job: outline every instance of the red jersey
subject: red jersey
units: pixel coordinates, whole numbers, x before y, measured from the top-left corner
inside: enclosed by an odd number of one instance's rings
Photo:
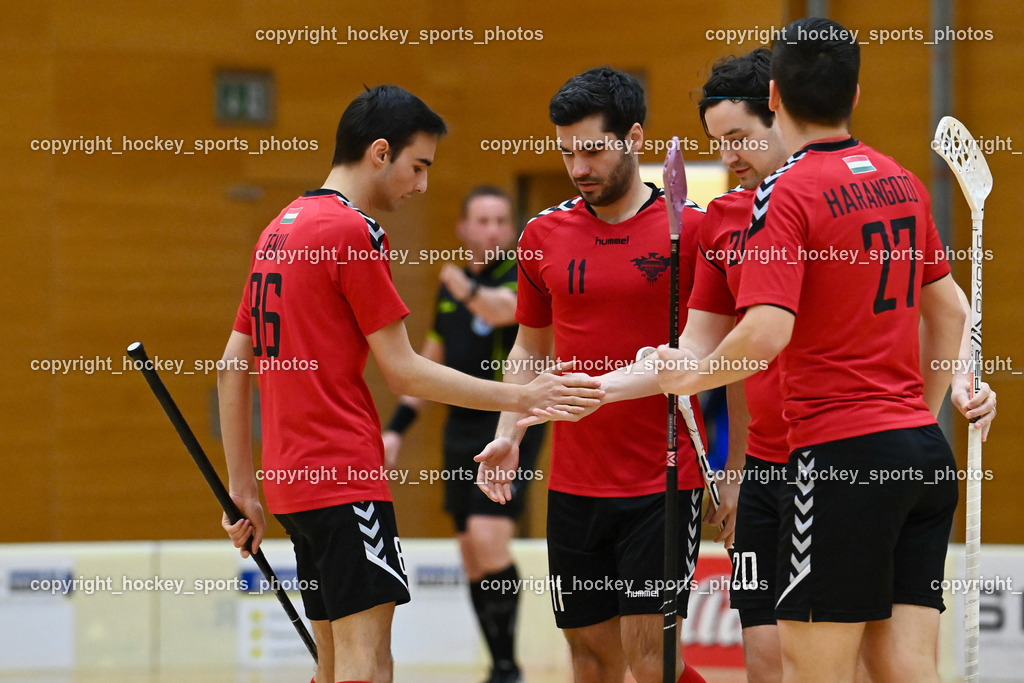
[[[609,224],[598,218],[579,196],[543,212],[528,223],[519,242],[518,259],[520,271],[516,319],[520,324],[536,328],[553,327],[556,356],[562,360],[577,359],[577,370],[596,376],[633,363],[637,349],[660,343],[668,337],[670,242],[664,194],[651,185],[651,198],[634,216],[618,224]],[[595,497],[622,497],[654,494],[665,489],[666,399],[659,395],[604,405],[595,414],[575,423],[554,422],[550,488],[558,492]],[[685,302],[692,284],[697,229],[704,213],[690,202],[684,210],[680,250],[680,301]],[[690,489],[704,486],[681,416],[677,458],[680,488]],[[685,323],[685,307],[679,315]]]
[[[233,329],[252,336],[260,390],[263,444],[262,479],[269,510],[275,513],[290,513],[367,500],[392,500],[386,481],[382,480],[383,454],[380,422],[363,376],[369,349],[366,336],[409,314],[393,285],[386,256],[389,250],[385,233],[375,221],[353,207],[342,195],[330,190],[315,190],[295,200],[262,232],[253,255],[252,266]]]
[[[739,288],[741,268],[744,258],[758,258],[762,255],[753,250],[746,252],[741,248],[743,234],[750,222],[753,208],[754,191],[737,189],[720,196],[710,203],[699,233],[693,290],[688,304],[690,308],[723,315],[737,316],[735,301]],[[790,452],[787,440],[788,424],[783,418],[779,368],[777,360],[769,364],[768,368],[744,380],[744,392],[750,417],[746,453],[763,460],[775,463],[786,463]]]
[[[779,358],[783,378],[784,414],[790,423],[789,442],[791,449],[888,430],[923,426],[937,422],[924,402],[918,336],[920,288],[951,272],[930,212],[930,199],[919,179],[890,158],[851,138],[839,142],[810,144],[795,154],[758,188],[752,219],[745,236],[745,250],[774,250],[775,258],[745,260],[737,303],[739,309],[766,303],[784,308],[796,314],[792,340]]]

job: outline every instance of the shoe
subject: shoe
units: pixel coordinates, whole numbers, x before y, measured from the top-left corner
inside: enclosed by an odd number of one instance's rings
[[[489,677],[482,683],[522,683],[523,679],[519,668],[514,664],[510,666],[504,665],[499,665],[492,668]]]

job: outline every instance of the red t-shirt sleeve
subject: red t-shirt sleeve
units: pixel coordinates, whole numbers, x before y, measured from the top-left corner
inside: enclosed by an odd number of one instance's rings
[[[347,260],[343,258],[331,274],[341,294],[349,304],[361,332],[366,337],[391,323],[408,315],[409,311],[394,287],[388,262],[383,258],[355,258]],[[366,254],[381,254],[373,247],[366,226],[358,226],[344,231],[339,246],[339,254],[361,253]],[[384,253],[390,253],[388,237],[384,236],[382,245]]]
[[[916,177],[911,174],[916,189],[924,204],[927,217],[927,223],[925,235],[925,246],[923,264],[923,285],[927,285],[944,277],[950,273],[951,269],[947,259],[945,250],[933,219],[931,211],[930,196],[922,183]]]
[[[552,325],[552,300],[550,292],[543,282],[540,266],[541,258],[531,258],[537,255],[542,249],[538,235],[539,229],[535,222],[527,225],[519,241],[517,261],[520,275],[517,296],[516,321],[520,324],[535,328],[544,328]]]
[[[713,201],[708,207],[707,212],[701,224],[697,242],[693,288],[688,303],[688,308],[729,316],[735,315],[735,301],[729,289],[726,272],[723,268],[723,260],[716,258],[716,251],[719,241],[717,237],[722,228],[724,213],[721,209],[721,203]]]
[[[779,255],[779,258],[759,259],[749,258],[744,260],[736,302],[737,311],[757,305],[775,305],[796,314],[798,310],[804,273],[807,238],[808,217],[802,209],[803,200],[785,186],[785,177],[778,177],[767,206],[760,210],[756,210],[747,231],[744,250],[748,253],[759,249]]]
[[[239,306],[236,314],[236,318],[232,329],[241,333],[252,336],[251,317],[251,310],[252,306],[249,300],[250,292],[249,280],[247,280],[243,288],[243,292]],[[255,262],[255,250],[254,250],[250,268],[250,280],[251,278],[252,266]]]

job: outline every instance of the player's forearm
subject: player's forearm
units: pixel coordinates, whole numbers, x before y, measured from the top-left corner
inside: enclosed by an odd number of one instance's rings
[[[669,391],[678,395],[693,395],[700,392],[740,381],[766,368],[769,364],[788,343],[792,329],[791,319],[780,325],[764,324],[751,312],[739,323],[711,353],[698,361],[682,361],[659,371],[660,385],[663,391]],[[783,316],[792,316],[783,312]],[[772,317],[780,317],[772,313]]]
[[[418,412],[422,409],[425,404],[424,400],[418,397],[409,395],[403,395],[399,397],[399,404],[404,405]]]
[[[728,448],[726,470],[742,470],[745,465],[749,424],[751,419],[747,405],[744,387],[742,381],[726,386],[729,433],[728,438]]]
[[[959,386],[964,387],[968,395],[971,395],[970,381],[972,374],[971,327],[972,323],[970,303],[962,289],[957,284],[956,289],[959,302],[965,317],[958,354],[959,363],[955,365],[951,379],[951,386],[955,389]]]
[[[523,408],[524,393],[522,387],[475,378],[442,365],[436,364],[414,353],[386,374],[390,387],[404,394],[432,401],[485,411],[519,410]]]
[[[218,396],[220,425],[229,478],[229,491],[248,497],[258,496],[258,488],[253,467],[251,439],[251,420],[252,402],[251,381],[247,370],[227,369],[218,371]]]
[[[475,315],[479,317],[492,327],[503,327],[515,324],[516,293],[505,287],[486,287],[480,286],[474,296],[466,302],[467,308]]]
[[[924,399],[933,415],[937,415],[950,383],[951,375],[945,364],[963,351],[965,327],[970,325],[964,307],[964,302],[950,276],[922,288],[921,295],[920,351]],[[968,338],[967,344],[968,356],[970,343]]]
[[[514,385],[526,385],[539,374],[539,368],[545,364],[547,357],[541,357],[520,345],[515,343],[509,353],[502,382]],[[503,411],[500,416],[495,434],[495,438],[506,438],[517,444],[520,442],[526,430],[516,427],[516,423],[527,415],[523,413],[512,411]]]
[[[957,318],[955,314],[944,320],[921,321],[921,358],[926,360],[922,365],[923,391],[925,401],[933,415],[937,416],[952,378],[945,361],[956,357],[960,349],[961,337],[961,329],[957,323]]]
[[[404,323],[398,320],[367,336],[367,340],[390,390],[394,393],[464,407],[488,411],[517,410],[523,407],[526,396],[522,388],[472,377],[422,357],[412,349]]]
[[[444,364],[445,346],[440,336],[434,331],[430,331],[419,353],[424,358],[438,364]],[[403,395],[399,397],[399,404],[407,406],[417,413],[423,408],[426,402],[419,397],[410,395]]]
[[[654,370],[652,357],[605,374],[600,377],[602,388],[607,392],[602,403],[608,403],[643,398],[661,393],[657,374]]]

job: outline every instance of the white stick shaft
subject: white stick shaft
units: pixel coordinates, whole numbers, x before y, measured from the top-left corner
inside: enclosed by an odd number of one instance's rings
[[[967,590],[965,598],[965,680],[978,681],[979,669],[979,649],[980,599],[978,585],[980,577],[982,447],[980,430],[969,428],[967,469],[965,547]],[[981,352],[982,330],[982,216],[979,212],[972,215],[971,349],[972,363],[971,397],[979,392],[982,379],[982,359]]]
[[[690,402],[690,396],[678,396],[678,404],[685,421],[689,435],[697,453],[700,469],[713,504],[716,510],[720,505],[720,494],[707,458],[703,442],[700,436],[692,406]]]

